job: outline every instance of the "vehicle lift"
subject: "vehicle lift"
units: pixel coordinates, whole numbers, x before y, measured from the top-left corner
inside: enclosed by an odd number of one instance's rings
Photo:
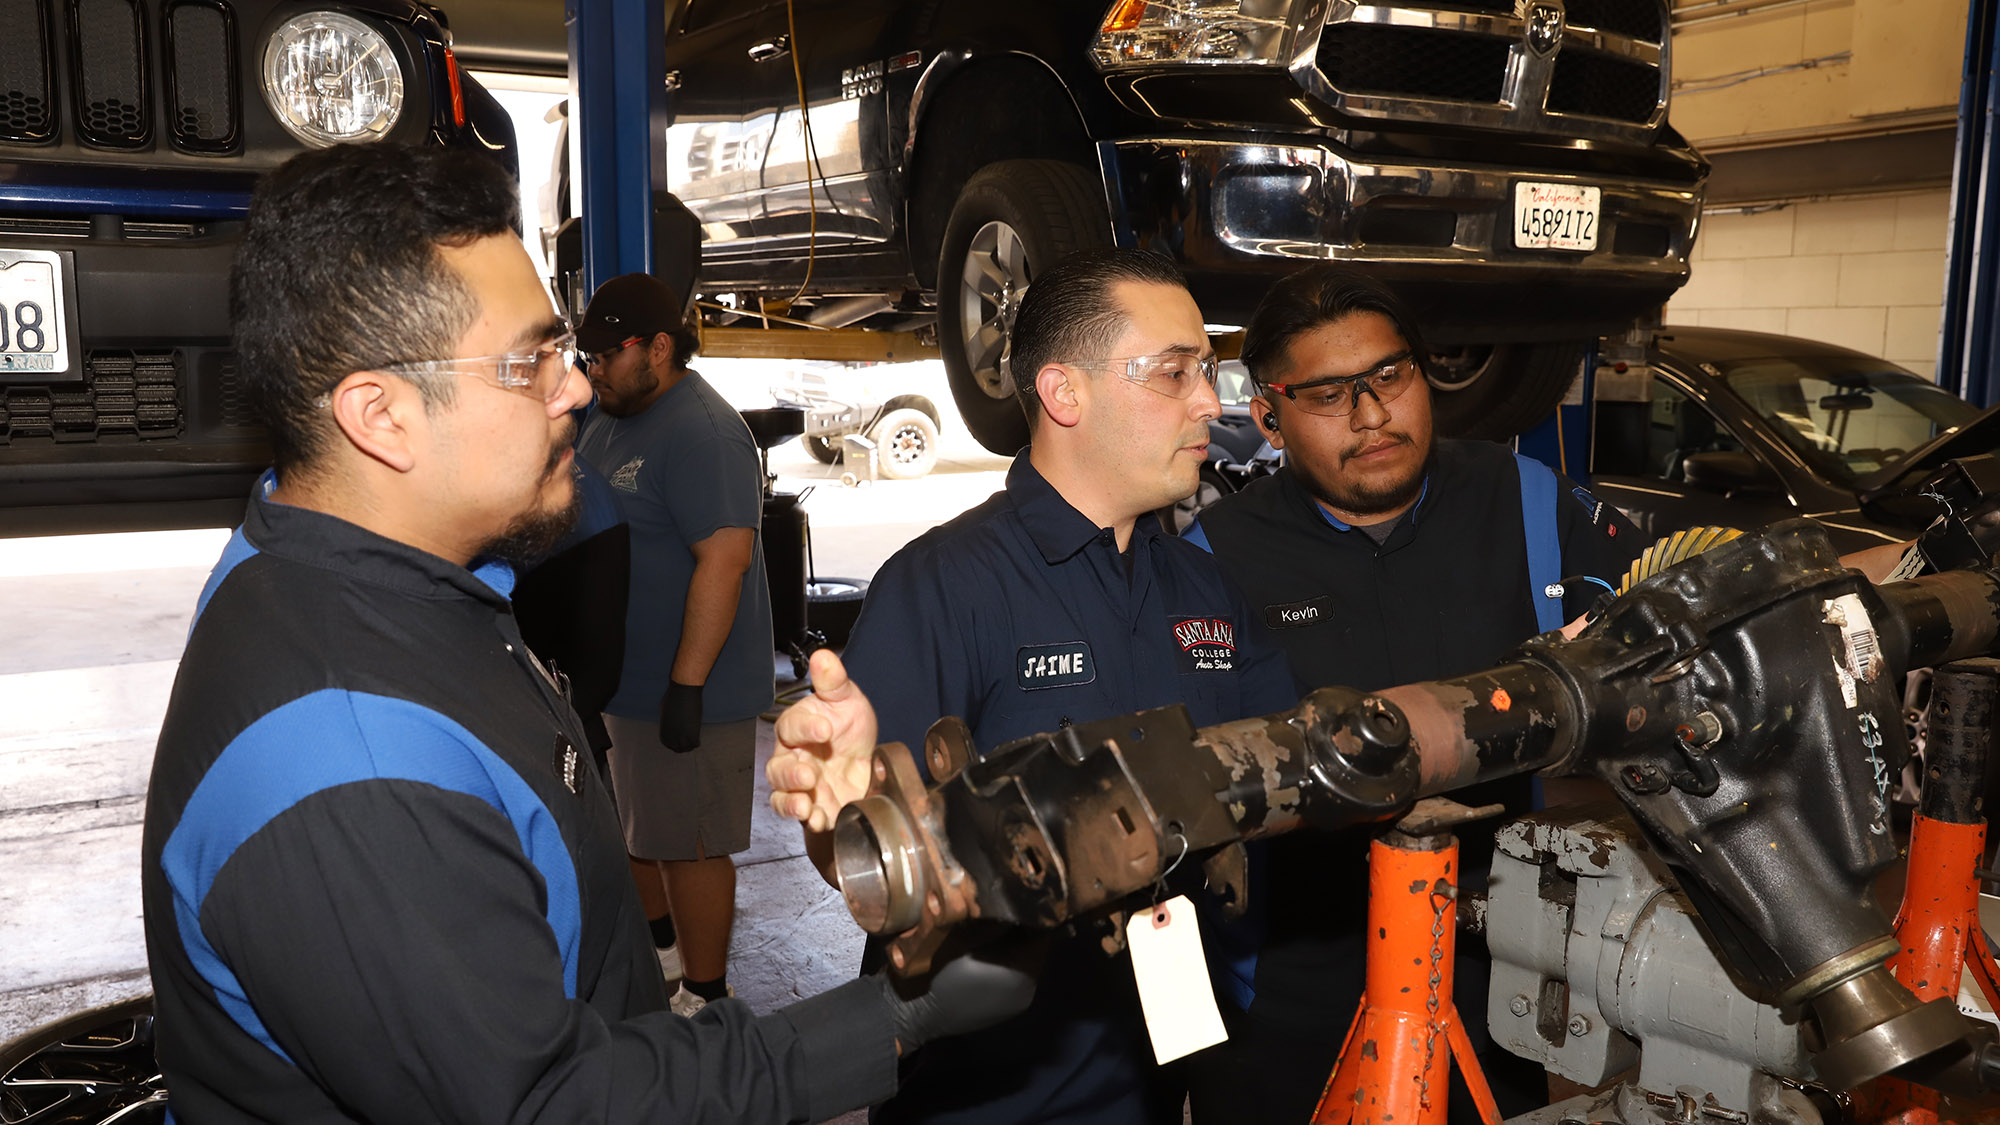
[[[1958,141],[1953,173],[1948,236],[1949,254],[1937,382],[1976,405],[1990,406],[1999,401],[2000,327],[2000,117],[2000,12],[1987,0],[1971,0],[1958,120]]]
[[[662,77],[665,5],[653,0],[564,0],[570,56],[571,181],[581,187],[582,280],[577,292],[587,295],[609,278],[632,272],[656,273],[675,287],[691,306],[699,260],[699,230],[679,202],[653,185],[663,178],[665,129],[670,117],[670,93]],[[760,452],[763,517],[761,530],[777,651],[789,655],[796,675],[803,676],[804,659],[819,640],[808,619],[811,562],[809,525],[798,495],[774,490],[767,451],[805,431],[804,412],[794,406],[743,412]],[[809,358],[787,342],[819,339],[821,332],[703,329],[702,352],[722,356]],[[843,331],[827,342],[841,359],[888,359],[899,345],[907,352],[915,342],[886,334]]]

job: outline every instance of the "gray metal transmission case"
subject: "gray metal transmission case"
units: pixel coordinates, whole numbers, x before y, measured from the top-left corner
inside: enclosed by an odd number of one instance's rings
[[[1772,1005],[1749,996],[1719,960],[1664,866],[1626,816],[1608,807],[1547,810],[1498,829],[1485,931],[1493,959],[1489,1005],[1489,1028],[1497,1043],[1563,1077],[1595,1087],[1639,1064],[1638,1091],[1662,1099],[1692,1094],[1696,1103],[1755,1121],[1792,1120],[1795,1099],[1775,1078],[1807,1079],[1812,1071],[1798,1031]]]

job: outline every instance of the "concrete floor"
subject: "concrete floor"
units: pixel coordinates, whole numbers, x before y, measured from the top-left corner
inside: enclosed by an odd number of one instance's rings
[[[147,993],[137,863],[146,784],[157,733],[197,594],[228,533],[219,530],[0,541],[0,604],[5,604],[8,644],[0,648],[0,1044],[71,1013]],[[834,891],[808,866],[797,826],[770,813],[760,765],[751,848],[739,857],[738,917],[731,953],[730,983],[753,1009],[765,1013],[852,978],[863,940]],[[839,485],[840,467],[820,466],[795,442],[772,452],[781,491],[815,490],[808,502],[819,574],[867,578],[905,541],[1002,488],[1005,463],[947,429],[941,465],[926,480]],[[770,752],[771,730],[760,730],[760,762]]]

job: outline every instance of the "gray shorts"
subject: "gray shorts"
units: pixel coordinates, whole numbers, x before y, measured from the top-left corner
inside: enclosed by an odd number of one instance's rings
[[[733,854],[749,848],[757,719],[702,725],[700,747],[687,753],[675,753],[659,744],[657,722],[605,714],[604,719],[613,744],[609,756],[614,793],[629,854],[644,859],[682,861]]]

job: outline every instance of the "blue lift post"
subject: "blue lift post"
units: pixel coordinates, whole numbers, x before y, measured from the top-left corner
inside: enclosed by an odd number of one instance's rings
[[[1995,116],[2000,100],[2000,14],[1991,0],[1971,0],[1961,92],[1948,241],[1949,255],[1937,377],[1939,384],[1979,406],[1991,406],[2000,396],[2000,377],[1996,377],[1995,365],[2000,356],[2000,200],[2000,175]]]
[[[1591,347],[1584,355],[1581,379],[1581,402],[1559,405],[1551,417],[1519,435],[1515,444],[1520,453],[1534,458],[1580,483],[1587,485],[1595,392],[1596,347]]]
[[[569,49],[572,178],[580,187],[580,213],[583,217],[583,267],[586,296],[614,275],[652,271],[652,202],[654,182],[664,182],[664,135],[669,116],[668,94],[664,84],[664,4],[657,0],[564,0]]]

